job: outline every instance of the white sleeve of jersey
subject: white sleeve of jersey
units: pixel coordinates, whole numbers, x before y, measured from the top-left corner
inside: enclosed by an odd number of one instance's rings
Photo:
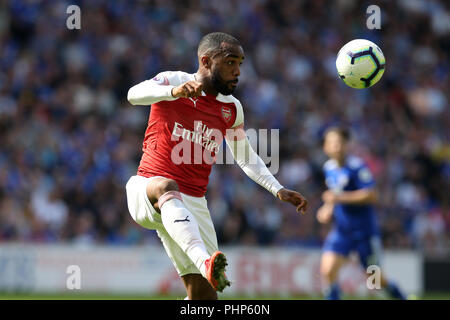
[[[150,105],[162,101],[172,101],[178,99],[172,96],[172,89],[181,84],[190,80],[189,74],[178,71],[174,72],[170,71],[160,73],[150,80],[146,80],[136,85],[129,89],[127,97],[128,101],[133,105]]]
[[[241,104],[239,100],[233,97],[235,101],[234,102],[234,103],[236,107],[236,118],[234,123],[231,128],[234,128],[238,126],[244,122],[244,118],[243,109]]]
[[[232,154],[237,163],[246,174],[250,178],[257,183],[272,193],[276,197],[279,190],[284,188],[272,174],[258,154],[254,151],[249,142],[247,136],[243,139],[235,141],[231,139],[226,139],[226,142],[232,152]]]

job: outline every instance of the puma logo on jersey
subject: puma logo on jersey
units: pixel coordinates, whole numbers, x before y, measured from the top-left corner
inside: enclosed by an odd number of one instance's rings
[[[179,222],[185,222],[183,221],[187,222],[190,222],[189,218],[188,220],[188,215],[185,219],[180,219],[174,220],[174,223]]]

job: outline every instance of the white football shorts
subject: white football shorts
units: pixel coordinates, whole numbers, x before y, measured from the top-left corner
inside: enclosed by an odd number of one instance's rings
[[[200,274],[199,270],[186,254],[170,236],[162,223],[161,216],[154,208],[147,197],[146,190],[147,185],[151,182],[154,177],[148,178],[136,175],[130,178],[126,185],[126,189],[128,208],[131,215],[135,222],[145,228],[155,230],[161,240],[168,255],[180,276],[188,274]],[[208,252],[211,255],[218,250],[218,245],[217,238],[213,223],[207,205],[206,197],[194,197],[181,193],[183,201],[186,207],[195,217],[198,223],[200,234]]]

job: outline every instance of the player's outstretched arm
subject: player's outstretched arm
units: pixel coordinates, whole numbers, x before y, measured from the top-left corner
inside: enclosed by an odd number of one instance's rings
[[[190,80],[186,73],[175,71],[166,71],[161,72],[151,79],[142,82],[130,88],[127,95],[128,101],[133,105],[145,105],[147,106],[162,101],[172,101],[181,98],[195,97],[201,95],[203,87],[202,83],[194,80]]]
[[[296,206],[298,212],[305,213],[307,206],[307,201],[300,193],[284,188],[272,174],[268,169],[265,164],[252,148],[244,131],[244,124],[242,123],[233,130],[227,131],[226,142],[230,149],[235,160],[248,177],[272,193],[276,197],[283,201],[288,202]]]
[[[136,85],[129,89],[127,96],[128,101],[133,105],[150,105],[162,101],[169,101],[177,99],[176,97],[172,96],[172,90],[175,86],[172,85],[158,84],[158,82],[152,79],[153,80],[146,80]]]
[[[127,97],[128,101],[133,105],[150,105],[162,101],[171,101],[180,98],[196,97],[201,95],[203,86],[199,81],[189,81],[177,86],[166,84],[165,83],[161,84],[153,79],[144,81],[136,85],[129,89]]]

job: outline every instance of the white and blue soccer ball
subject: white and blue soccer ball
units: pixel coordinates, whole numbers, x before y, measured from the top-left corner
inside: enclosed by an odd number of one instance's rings
[[[336,66],[339,77],[343,80],[345,84],[353,88],[361,89],[370,87],[380,80],[385,70],[385,58],[383,52],[377,45],[370,41],[365,39],[355,39],[344,45],[337,54]]]

